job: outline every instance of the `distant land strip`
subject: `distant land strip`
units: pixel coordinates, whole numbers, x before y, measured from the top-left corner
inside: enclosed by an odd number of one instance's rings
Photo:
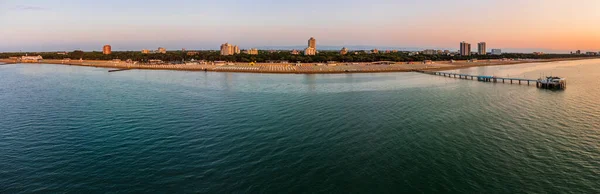
[[[484,66],[511,65],[529,63],[540,63],[560,61],[594,59],[594,58],[585,57],[581,58],[534,59],[508,60],[486,60],[440,61],[410,62],[357,62],[353,63],[343,62],[317,63],[258,63],[222,62],[216,63],[214,62],[201,64],[199,63],[175,64],[144,64],[115,60],[65,60],[45,59],[32,63],[39,64],[50,64],[69,65],[118,69],[122,70],[127,69],[166,70],[193,71],[237,72],[256,73],[272,73],[295,74],[325,74],[348,73],[398,72],[451,70],[464,68]],[[13,59],[0,59],[0,61],[9,64],[22,63]]]

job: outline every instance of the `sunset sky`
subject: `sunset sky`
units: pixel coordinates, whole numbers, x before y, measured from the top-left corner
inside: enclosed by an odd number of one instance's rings
[[[0,0],[0,52],[17,51],[101,50],[102,45],[111,44],[114,50],[127,50],[154,49],[160,46],[173,50],[182,48],[195,49],[217,49],[221,43],[228,42],[236,44],[243,48],[269,46],[303,46],[311,35],[317,39],[319,45],[337,46],[362,45],[405,48],[409,47],[458,49],[459,42],[464,40],[473,44],[482,41],[488,42],[488,49],[501,48],[507,51],[525,51],[566,52],[579,49],[600,52],[600,0],[580,0],[576,1],[556,0],[385,0],[370,1],[360,0],[175,0],[104,0],[100,1],[84,0]]]

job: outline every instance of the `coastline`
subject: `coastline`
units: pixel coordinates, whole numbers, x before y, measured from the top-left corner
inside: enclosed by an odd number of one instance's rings
[[[231,63],[227,65],[214,65],[196,64],[192,65],[182,64],[163,64],[159,65],[133,64],[120,61],[84,60],[83,61],[75,60],[66,61],[62,60],[42,60],[34,64],[50,64],[80,66],[105,68],[109,69],[128,70],[132,69],[153,70],[201,71],[229,72],[252,73],[267,73],[290,74],[329,74],[352,73],[402,72],[423,71],[440,71],[461,69],[475,67],[492,66],[511,65],[531,63],[543,63],[563,61],[597,59],[599,58],[565,58],[534,60],[513,60],[509,61],[495,60],[488,60],[475,62],[461,61],[456,61],[452,63],[449,61],[435,61],[431,64],[398,62],[390,64],[379,64],[367,62],[359,63],[344,63],[330,64],[308,63],[294,64],[272,63],[258,63],[254,64],[242,63]],[[20,63],[10,59],[0,59],[0,65],[6,65]]]

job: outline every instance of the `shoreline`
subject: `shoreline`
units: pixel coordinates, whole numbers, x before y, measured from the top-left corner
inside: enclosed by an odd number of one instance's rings
[[[591,58],[565,58],[534,60],[514,60],[510,61],[494,60],[488,60],[475,62],[461,61],[456,61],[452,63],[449,61],[435,61],[430,64],[416,63],[398,62],[390,64],[379,64],[367,62],[359,63],[345,63],[331,64],[309,63],[294,64],[272,63],[258,63],[254,64],[242,63],[231,63],[227,65],[216,65],[196,64],[192,65],[180,64],[165,64],[157,65],[135,64],[113,61],[87,60],[80,61],[76,60],[64,61],[66,60],[42,60],[36,63],[22,63],[9,59],[0,59],[0,65],[21,64],[47,64],[80,66],[124,70],[140,69],[141,70],[165,70],[188,71],[203,71],[226,72],[253,73],[297,74],[332,74],[355,73],[403,72],[424,71],[438,71],[462,69],[466,68],[492,66],[512,65],[532,63],[544,63],[564,61],[600,59],[597,57]]]

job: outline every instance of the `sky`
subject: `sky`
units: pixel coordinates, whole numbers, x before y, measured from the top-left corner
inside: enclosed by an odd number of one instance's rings
[[[316,37],[318,45],[340,46],[366,45],[376,47],[459,49],[459,41],[469,41],[474,49],[478,42],[487,42],[488,51],[494,48],[517,52],[566,52],[578,50],[599,52],[600,46],[600,0],[417,0],[235,0],[27,0],[0,0],[0,52],[21,51],[44,51],[101,50],[103,45],[110,44],[114,50],[137,50],[164,47],[170,50],[186,49],[218,49],[221,44],[227,42],[238,45],[242,48],[289,46],[304,46],[310,37]]]

